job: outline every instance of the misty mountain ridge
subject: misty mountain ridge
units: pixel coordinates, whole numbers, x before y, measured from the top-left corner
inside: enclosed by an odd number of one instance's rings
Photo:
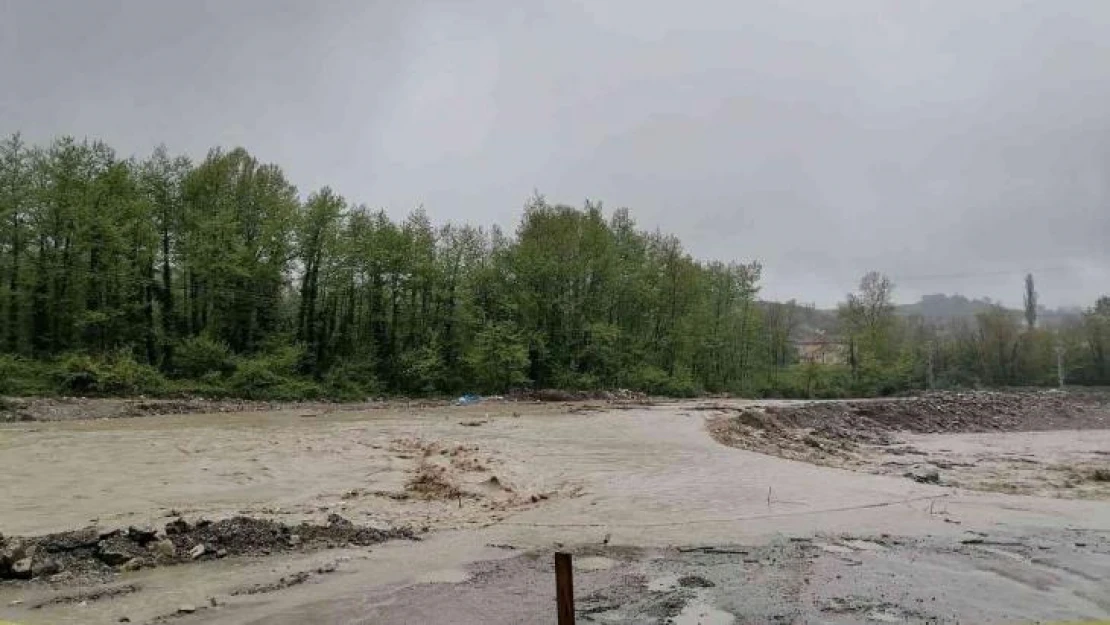
[[[996,307],[1001,307],[1020,315],[1022,310],[1008,307],[998,302],[993,301],[988,297],[971,299],[959,294],[947,295],[942,293],[923,295],[917,303],[899,305],[895,307],[896,313],[907,316],[916,315],[931,320],[940,320],[974,318],[977,314],[988,311]],[[1038,318],[1045,323],[1058,321],[1065,317],[1080,314],[1082,310],[1065,308],[1051,309],[1038,305]]]
[[[977,315],[999,306],[1017,316],[1024,315],[1021,309],[1006,306],[988,297],[971,298],[958,294],[949,295],[938,293],[921,296],[920,301],[910,304],[895,304],[895,314],[905,317],[918,316],[930,322],[939,323],[962,320],[974,321]],[[795,340],[811,341],[837,335],[838,330],[838,311],[834,309],[824,309],[802,304],[796,310],[796,325],[791,334]],[[1065,308],[1049,309],[1043,306],[1038,306],[1038,325],[1043,327],[1054,326],[1082,314],[1082,308]],[[773,302],[762,302],[764,309]]]

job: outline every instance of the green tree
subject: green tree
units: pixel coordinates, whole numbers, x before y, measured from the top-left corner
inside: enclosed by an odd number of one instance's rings
[[[1024,314],[1027,327],[1030,330],[1035,329],[1037,318],[1038,295],[1035,289],[1034,279],[1032,274],[1026,274],[1024,285],[1025,286],[1023,299],[1024,309]]]
[[[475,338],[473,347],[468,356],[467,361],[475,380],[483,391],[492,392],[503,392],[526,384],[528,380],[526,373],[529,364],[526,345],[508,323],[494,323],[478,332]]]

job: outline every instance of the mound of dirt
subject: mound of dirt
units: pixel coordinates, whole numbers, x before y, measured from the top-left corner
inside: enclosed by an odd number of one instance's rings
[[[48,577],[54,580],[77,577],[109,577],[114,572],[231,556],[258,556],[291,551],[304,551],[352,545],[367,546],[393,539],[417,539],[408,528],[383,530],[357,525],[334,513],[324,525],[305,523],[289,525],[270,520],[239,516],[214,522],[202,519],[190,524],[181,517],[167,523],[162,531],[132,527],[125,530],[104,531],[91,527],[75,531],[32,537],[0,539],[0,579],[31,579]]]
[[[930,394],[919,398],[830,402],[739,409],[710,405],[704,408],[734,414],[710,421],[709,429],[714,438],[724,444],[794,459],[822,462],[849,456],[861,445],[890,445],[897,442],[897,432],[928,433],[961,433],[1006,432],[1110,428],[1110,394],[1049,392],[983,392]]]

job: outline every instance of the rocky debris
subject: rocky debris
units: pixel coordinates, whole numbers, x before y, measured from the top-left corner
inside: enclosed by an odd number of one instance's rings
[[[32,577],[46,577],[54,575],[61,571],[61,565],[55,560],[49,557],[45,557],[40,559],[32,561]]]
[[[39,603],[31,605],[31,609],[39,609],[54,605],[62,605],[85,604],[104,599],[135,593],[141,590],[141,586],[137,584],[126,584],[124,585],[103,587],[55,596]]]
[[[932,467],[919,465],[912,468],[903,475],[917,482],[925,484],[940,484],[940,475],[938,470]]]
[[[714,583],[702,577],[695,575],[690,575],[678,578],[678,586],[685,588],[706,588],[715,587]]]
[[[821,402],[776,406],[736,408],[720,404],[704,404],[700,409],[734,414],[711,421],[709,428],[715,439],[724,444],[793,459],[836,465],[839,461],[852,458],[861,445],[881,445],[891,448],[896,455],[921,453],[906,446],[896,447],[898,433],[971,433],[1068,429],[1104,429],[1110,427],[1110,395],[1093,393],[1029,392],[939,392],[917,398]]]
[[[346,529],[353,528],[354,524],[349,520],[336,513],[330,513],[327,518],[327,527],[332,528],[341,528]]]
[[[29,579],[33,576],[32,557],[25,557],[13,562],[11,569],[11,577],[15,579]]]
[[[356,525],[339,515],[331,514],[325,526],[308,523],[288,525],[275,521],[239,516],[214,522],[202,519],[192,524],[180,517],[165,525],[166,538],[158,539],[151,531],[112,531],[101,533],[94,528],[35,537],[8,539],[0,548],[0,580],[9,579],[55,578],[61,575],[109,579],[117,571],[235,556],[258,556],[297,550],[303,551],[352,545],[367,546],[394,539],[417,539],[409,528],[384,530]]]
[[[876,436],[895,431],[931,433],[1015,431],[1038,431],[1064,429],[1102,429],[1110,426],[1110,399],[1094,395],[1051,392],[970,392],[966,393],[934,393],[912,399],[825,402],[777,408],[769,407],[765,410],[784,426],[808,428],[826,435],[853,438]]]
[[[183,614],[190,614],[195,613],[197,609],[194,605],[188,604],[184,604],[179,606],[176,613]]]
[[[99,559],[109,566],[120,566],[134,559],[140,559],[147,554],[147,550],[138,542],[132,539],[131,534],[125,534],[121,532],[100,541],[97,546],[96,554]]]
[[[0,578],[10,574],[13,563],[17,560],[22,559],[24,555],[19,545],[10,544],[5,541],[0,541]]]
[[[145,546],[157,538],[157,531],[149,527],[142,527],[130,526],[127,531],[128,538],[142,546]]]
[[[312,576],[308,571],[301,571],[288,576],[283,576],[276,581],[271,583],[257,584],[232,591],[231,596],[255,595],[273,592],[304,583]]]
[[[182,534],[187,533],[190,529],[190,527],[183,517],[177,515],[177,517],[165,525],[165,532],[167,535]]]
[[[150,550],[154,554],[156,558],[173,559],[176,554],[176,547],[172,540],[166,539],[162,539],[157,541],[150,546]]]

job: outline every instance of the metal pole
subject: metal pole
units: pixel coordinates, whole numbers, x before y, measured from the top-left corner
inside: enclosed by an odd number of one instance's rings
[[[571,555],[567,553],[555,553],[556,595],[558,618],[558,625],[574,625],[575,621],[573,590],[573,572]]]
[[[934,345],[932,341],[927,342],[927,360],[926,383],[927,390],[933,390],[934,386]]]
[[[1063,345],[1057,345],[1056,348],[1057,363],[1058,385],[1060,389],[1063,389],[1065,384],[1064,355],[1065,351]]]

